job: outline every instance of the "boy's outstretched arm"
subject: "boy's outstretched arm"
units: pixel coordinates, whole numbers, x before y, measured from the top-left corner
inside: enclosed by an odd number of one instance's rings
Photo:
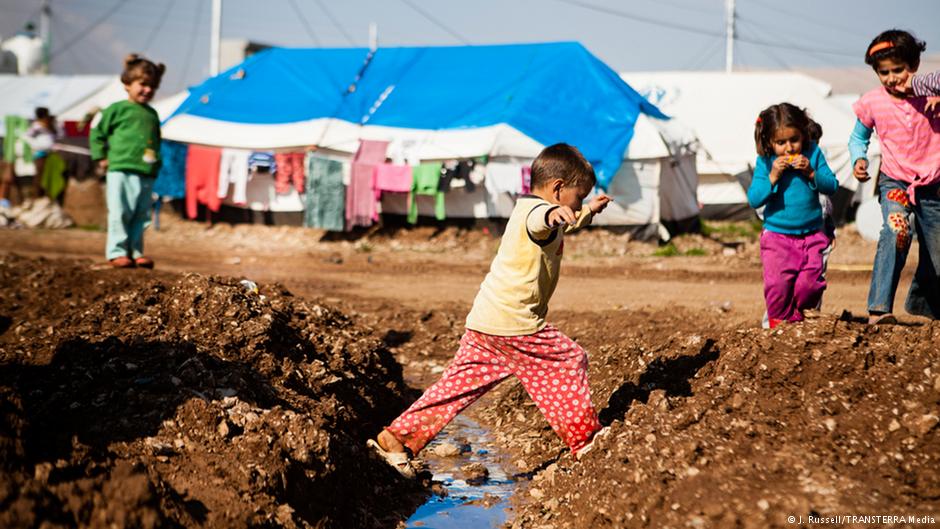
[[[592,214],[596,215],[602,212],[612,200],[612,198],[604,193],[600,193],[594,197],[590,200],[587,206],[589,210]]]

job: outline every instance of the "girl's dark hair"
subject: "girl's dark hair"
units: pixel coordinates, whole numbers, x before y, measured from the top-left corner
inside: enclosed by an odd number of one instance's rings
[[[809,117],[806,111],[792,104],[784,102],[768,107],[760,113],[755,126],[755,141],[757,153],[761,156],[770,156],[774,154],[772,143],[775,132],[781,127],[791,127],[797,129],[802,134],[804,147],[809,143],[818,143],[823,133],[821,126]]]
[[[127,56],[124,61],[124,69],[121,75],[121,82],[127,86],[137,80],[147,79],[152,82],[154,89],[158,88],[165,70],[165,65],[161,63],[157,64],[137,54],[132,53]]]
[[[555,179],[561,179],[566,186],[579,187],[593,187],[596,182],[594,169],[577,148],[568,144],[558,143],[543,149],[534,161],[531,167],[531,188],[535,189]]]
[[[873,39],[866,49],[865,63],[876,69],[880,60],[891,59],[906,64],[914,71],[919,67],[921,54],[926,50],[926,45],[923,41],[917,40],[910,32],[894,29],[883,32]]]

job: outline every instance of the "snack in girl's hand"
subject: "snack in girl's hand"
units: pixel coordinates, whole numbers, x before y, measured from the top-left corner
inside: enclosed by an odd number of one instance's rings
[[[795,163],[797,159],[797,155],[795,154],[789,154],[786,159],[786,163],[792,167]]]

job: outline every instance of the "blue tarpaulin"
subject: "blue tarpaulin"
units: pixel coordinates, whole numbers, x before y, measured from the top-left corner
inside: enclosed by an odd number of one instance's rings
[[[334,117],[354,124],[432,130],[468,129],[504,124],[514,128],[542,145],[564,142],[577,146],[596,168],[599,185],[605,188],[621,163],[640,112],[662,119],[668,118],[621,79],[618,74],[576,42],[478,46],[380,48],[372,53],[367,49],[298,49],[276,48],[259,52],[240,64],[194,88],[177,113],[227,122],[270,125]]]

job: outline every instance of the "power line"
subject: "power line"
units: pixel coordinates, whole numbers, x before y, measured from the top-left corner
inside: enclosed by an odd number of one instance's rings
[[[766,3],[756,0],[749,0],[749,1],[766,8],[791,17],[797,19],[804,24],[814,25],[825,29],[829,31],[833,30],[837,30],[847,35],[858,37],[857,31],[833,25],[827,22],[826,23],[817,21],[803,13],[798,13],[783,9],[772,4]]]
[[[351,36],[333,15],[327,7],[322,0],[315,0],[321,9],[331,21],[334,25],[343,35],[351,46],[357,46],[354,40]]]
[[[687,62],[682,68],[684,70],[693,69],[697,69],[705,64],[721,47],[724,43],[724,39],[713,39],[710,44],[700,49],[698,54],[693,55],[693,59]]]
[[[187,75],[195,49],[196,38],[198,34],[198,30],[201,18],[202,11],[202,7],[205,2],[199,2],[196,6],[195,16],[193,18],[194,22],[188,51],[185,60],[184,67],[180,70],[182,75],[183,82],[186,83]]]
[[[50,53],[50,60],[60,54],[63,50],[67,49],[87,36],[95,29],[106,21],[118,11],[123,4],[125,4],[127,0],[118,0],[112,8],[108,10],[91,24],[77,33],[75,37],[59,48],[55,51]]]
[[[466,45],[470,45],[470,42],[464,37],[435,18],[427,12],[421,9],[409,0],[400,0],[407,5],[437,26],[445,31],[462,43]]]
[[[586,9],[620,17],[631,20],[688,32],[716,37],[725,37],[724,33],[705,30],[697,27],[669,22],[592,4],[578,0],[556,0],[560,2],[581,7]],[[789,49],[795,49],[801,51],[821,53],[834,55],[854,57],[858,54],[844,51],[818,48],[811,48],[797,45],[789,46],[781,45],[770,41],[754,38],[736,37],[736,41],[770,47]]]
[[[317,47],[322,47],[321,43],[304,15],[297,5],[295,0],[288,0],[292,8],[295,13],[299,18],[304,28],[308,35]]]
[[[716,37],[724,37],[722,33],[702,29],[697,27],[667,22],[610,8],[599,6],[576,0],[557,0],[559,2],[580,7],[586,9],[616,16],[627,19],[694,33]]]
[[[845,50],[839,50],[804,46],[796,43],[790,40],[786,37],[775,36],[775,40],[784,44],[779,44],[751,37],[746,38],[742,37],[742,42],[781,48],[794,49],[816,55],[821,53],[823,54],[844,56],[851,57],[858,57],[858,53]],[[780,29],[748,18],[737,17],[737,21],[756,26],[760,26],[768,30],[778,30]],[[811,41],[815,38],[806,38],[807,41]]]
[[[176,0],[170,0],[165,9],[159,22],[148,37],[144,46],[142,49],[143,52],[149,54],[151,45],[167,20],[170,12]]]

